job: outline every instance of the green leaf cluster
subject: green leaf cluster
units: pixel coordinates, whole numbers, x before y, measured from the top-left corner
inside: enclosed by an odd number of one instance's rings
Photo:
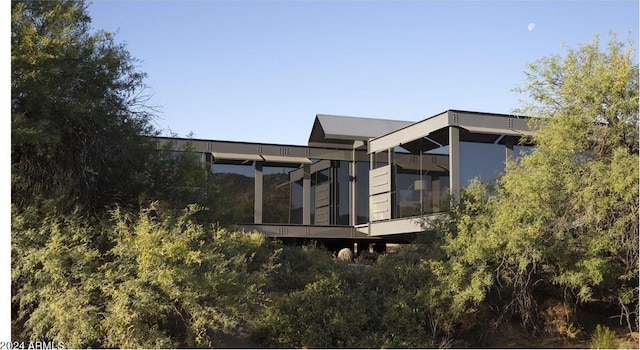
[[[534,138],[536,146],[532,153],[508,165],[506,172],[493,189],[475,181],[464,191],[459,204],[448,221],[440,225],[438,231],[446,238],[443,247],[448,258],[433,263],[439,277],[453,295],[454,305],[462,310],[478,304],[501,311],[498,319],[508,320],[514,314],[534,332],[543,329],[541,304],[548,298],[556,298],[574,305],[602,302],[617,306],[629,326],[637,327],[638,303],[638,219],[639,215],[638,101],[638,65],[633,62],[634,46],[626,48],[613,35],[603,52],[598,39],[577,49],[569,49],[567,55],[544,58],[528,67],[526,86],[521,91],[530,93],[532,101],[523,111],[536,118],[531,122],[537,132]]]
[[[78,215],[46,215],[43,223],[26,213],[13,213],[12,241],[14,302],[20,307],[14,325],[19,339],[30,340],[50,339],[75,348],[90,347],[163,348],[180,346],[197,347],[213,347],[222,335],[241,335],[247,332],[247,321],[265,301],[263,289],[270,264],[271,249],[265,236],[254,233],[233,233],[217,227],[204,227],[190,218],[200,209],[192,205],[179,216],[161,213],[157,207],[152,206],[133,216],[118,209],[113,211],[111,221],[101,224]]]
[[[136,60],[132,58],[123,44],[116,43],[112,34],[104,31],[91,32],[90,21],[84,1],[11,1],[11,124],[12,204],[26,207],[37,200],[58,199],[60,207],[67,206],[70,211],[77,205],[92,211],[117,201],[135,203],[139,185],[136,179],[152,146],[142,136],[156,133],[151,126],[152,109],[145,106],[144,83],[145,74],[138,71]]]

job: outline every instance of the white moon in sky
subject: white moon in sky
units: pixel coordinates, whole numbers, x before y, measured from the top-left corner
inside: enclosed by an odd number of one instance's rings
[[[527,28],[529,31],[533,31],[535,27],[535,23],[531,22],[533,23],[529,23],[527,27]]]

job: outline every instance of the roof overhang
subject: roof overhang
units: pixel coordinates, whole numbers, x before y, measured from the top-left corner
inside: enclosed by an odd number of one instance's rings
[[[313,162],[308,158],[304,157],[286,156],[270,155],[266,155],[262,154],[264,155],[260,155],[263,159],[265,162],[278,163],[291,163],[306,164],[310,164]]]
[[[311,164],[312,162],[309,158],[297,156],[288,156],[276,155],[258,154],[242,153],[220,152],[213,151],[215,152],[211,152],[215,161],[229,162],[227,161],[239,162],[243,164],[251,163],[255,161],[259,162],[263,162],[268,165],[281,165],[288,166],[292,164]]]
[[[239,153],[219,152],[211,152],[215,160],[236,160],[259,161],[263,161],[263,159],[260,155],[252,154]]]
[[[484,142],[500,142],[504,136],[517,137],[531,137],[536,133],[528,125],[529,117],[525,117],[510,115],[473,112],[453,110],[449,110],[382,136],[369,140],[368,153],[382,152],[400,145],[411,151],[424,147],[421,151],[426,151],[436,148],[437,144],[448,145],[448,135],[446,131],[448,127],[456,127],[467,131],[461,137],[461,141]]]
[[[504,127],[505,128],[486,127],[478,126],[470,126],[461,126],[461,128],[465,129],[472,133],[486,134],[501,135],[518,136],[523,137],[531,137],[536,133],[531,130],[520,130],[508,128]]]

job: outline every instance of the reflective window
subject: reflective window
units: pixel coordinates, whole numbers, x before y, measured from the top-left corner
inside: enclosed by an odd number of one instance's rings
[[[506,156],[506,149],[504,145],[472,142],[460,142],[460,185],[464,187],[474,178],[479,178],[482,182],[491,183],[497,179],[504,171]]]
[[[524,156],[530,154],[533,150],[534,146],[516,145],[514,147],[514,153],[516,160],[518,160]]]
[[[367,223],[369,219],[369,174],[370,162],[356,162],[356,210],[357,214],[356,223],[359,224]]]
[[[426,181],[425,177],[420,170],[410,169],[404,169],[400,166],[396,166],[395,183],[395,208],[393,216],[395,218],[417,216],[422,213],[422,206],[421,199],[427,186],[426,183],[429,182],[429,192],[430,188],[430,181]]]
[[[291,192],[290,211],[290,224],[303,224],[303,180],[301,179],[291,183],[291,187],[290,192]]]
[[[349,225],[350,214],[349,209],[350,198],[349,189],[350,180],[349,173],[349,161],[334,161],[337,182],[334,184],[335,192],[335,215],[336,215],[334,223],[337,225]]]
[[[220,186],[225,196],[231,200],[228,203],[228,209],[230,213],[231,222],[238,223],[253,223],[254,219],[255,181],[255,170],[253,166],[249,165],[221,164],[216,163],[211,166],[213,182]]]
[[[289,173],[298,167],[273,167],[263,166],[263,203],[262,207],[263,215],[263,223],[289,223],[291,192],[290,178]],[[300,195],[300,204],[302,199]]]
[[[450,179],[448,173],[442,173],[439,175],[432,175],[433,187],[433,196],[431,202],[431,206],[427,212],[433,213],[449,211],[450,207],[451,198],[450,197],[450,190],[449,183]],[[439,189],[439,192],[436,192],[435,189]]]
[[[395,205],[393,217],[398,218],[417,216],[425,214],[435,213],[449,210],[449,177],[447,172],[438,172],[413,169],[405,169],[399,166],[396,171],[395,180]]]

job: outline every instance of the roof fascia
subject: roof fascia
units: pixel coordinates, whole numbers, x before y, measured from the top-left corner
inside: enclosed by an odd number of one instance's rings
[[[426,119],[380,137],[369,140],[368,153],[375,153],[385,151],[400,145],[411,142],[426,136],[435,131],[446,127],[453,126],[464,128],[472,132],[499,135],[512,135],[531,136],[536,132],[528,126],[529,117],[510,115],[473,112],[454,110],[449,110],[438,115]]]
[[[390,133],[370,140],[368,146],[368,153],[375,153],[388,150],[404,143],[407,143],[429,135],[433,131],[449,126],[449,110],[438,115],[430,117]]]

